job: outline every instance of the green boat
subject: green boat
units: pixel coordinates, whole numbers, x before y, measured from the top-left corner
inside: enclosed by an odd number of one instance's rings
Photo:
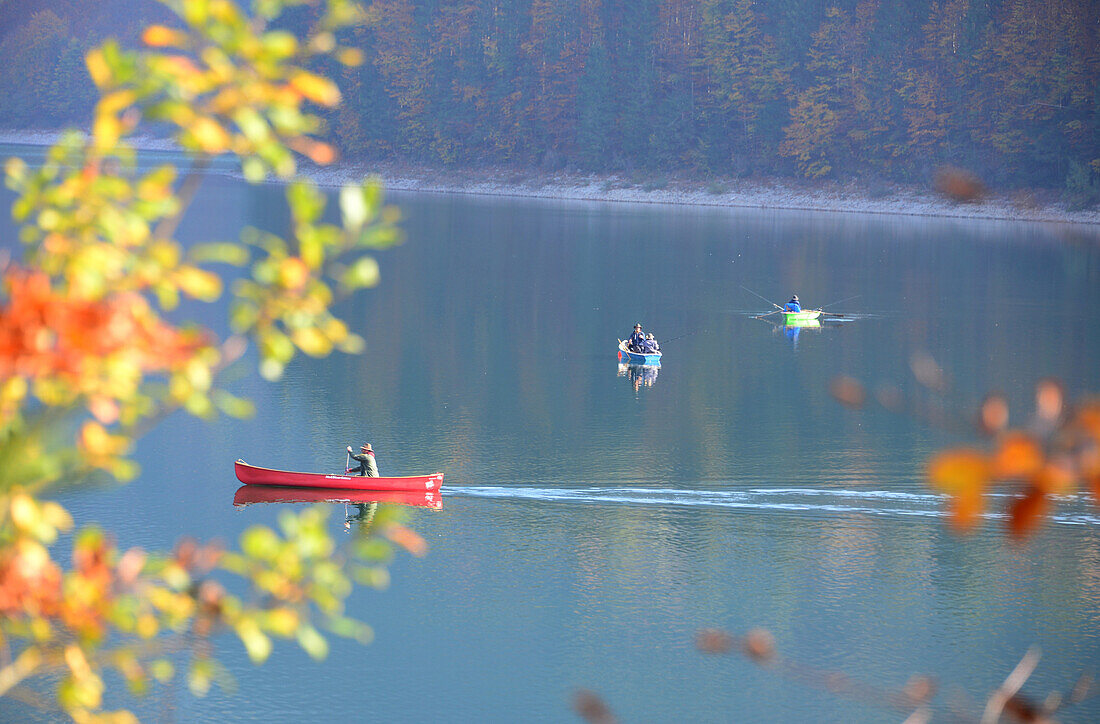
[[[784,324],[788,326],[805,325],[809,322],[817,321],[823,311],[819,309],[817,310],[804,310],[797,312],[781,312],[784,319]]]

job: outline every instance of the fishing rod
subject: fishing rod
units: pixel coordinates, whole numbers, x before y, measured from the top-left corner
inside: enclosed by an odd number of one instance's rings
[[[663,343],[667,344],[669,342],[673,341],[695,334],[699,330],[693,330],[695,331],[688,332],[672,338],[664,340]],[[701,331],[705,332],[708,330],[703,330]]]
[[[744,290],[750,292],[750,293],[775,307],[779,310],[782,311],[783,308],[779,305],[766,298],[742,285],[738,285]]]
[[[839,301],[824,305],[820,309],[824,310],[827,306],[834,306],[841,303],[855,299],[862,295],[857,294]],[[828,316],[835,316],[842,317],[847,315],[840,313],[823,312],[822,313]]]

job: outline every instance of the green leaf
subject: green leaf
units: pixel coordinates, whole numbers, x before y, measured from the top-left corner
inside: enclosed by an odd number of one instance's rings
[[[197,697],[203,697],[208,693],[211,686],[212,678],[212,670],[208,662],[200,660],[194,663],[191,668],[188,675],[188,685],[191,693]]]
[[[314,628],[308,624],[304,624],[297,629],[297,640],[302,649],[315,660],[322,660],[327,656],[328,650],[328,644],[326,639]]]
[[[241,535],[241,549],[248,556],[262,560],[271,560],[278,552],[281,542],[277,535],[271,529],[264,526],[252,526]]]
[[[351,185],[346,185],[340,189],[339,201],[345,229],[357,230],[365,224],[369,215],[368,207],[363,188]]]
[[[288,186],[287,191],[287,199],[293,216],[297,224],[311,224],[317,220],[325,206],[325,196],[313,184],[302,180],[298,180]]]
[[[346,638],[354,639],[364,645],[371,643],[374,637],[373,629],[368,625],[357,620],[341,616],[335,616],[328,619],[325,623],[325,627],[334,634]]]
[[[174,676],[175,672],[173,664],[167,659],[163,659],[154,660],[150,665],[150,672],[155,679],[161,683],[165,683],[171,680]]]
[[[357,260],[341,277],[341,282],[345,288],[352,290],[376,286],[380,279],[380,272],[378,263],[373,257],[365,256]]]
[[[223,390],[215,390],[212,394],[214,403],[222,412],[230,417],[241,419],[251,418],[255,413],[255,405],[249,400],[235,396]]]
[[[234,266],[242,266],[249,261],[249,250],[240,244],[229,242],[212,242],[194,245],[188,252],[188,260],[194,263],[222,263]]]
[[[267,659],[272,649],[271,639],[261,630],[256,622],[250,618],[244,618],[236,628],[237,633],[245,647],[251,660],[255,663],[261,663]]]

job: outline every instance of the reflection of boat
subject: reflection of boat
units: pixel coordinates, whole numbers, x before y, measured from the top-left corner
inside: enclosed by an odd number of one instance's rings
[[[636,391],[642,386],[650,387],[655,383],[660,369],[660,365],[644,365],[621,363],[618,366],[618,376],[628,378]]]
[[[243,485],[236,491],[233,502],[235,506],[242,506],[258,503],[284,503],[317,502],[356,504],[383,503],[442,509],[442,496],[440,490],[353,490],[332,488]]]
[[[627,342],[620,339],[618,347],[618,358],[620,362],[624,362],[635,365],[650,365],[659,366],[661,360],[662,354],[659,352],[649,354],[643,353],[637,353],[627,349]]]
[[[816,310],[804,310],[797,312],[781,312],[785,325],[790,326],[815,326],[806,323],[811,322],[817,322],[823,310],[818,309]]]
[[[290,472],[249,465],[239,458],[235,463],[235,470],[237,478],[246,485],[262,485],[325,488],[347,490],[391,491],[428,491],[441,489],[444,473],[417,476],[389,477],[376,477]]]

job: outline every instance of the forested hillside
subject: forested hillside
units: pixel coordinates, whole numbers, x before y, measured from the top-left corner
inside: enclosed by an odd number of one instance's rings
[[[944,163],[968,168],[993,184],[1008,187],[1078,188],[1095,184],[1100,170],[1100,4],[1092,0],[859,0],[378,0],[367,4],[371,22],[355,31],[366,61],[343,78],[346,104],[331,117],[330,132],[349,156],[404,159],[435,164],[514,164],[616,171],[689,170],[704,174],[922,181]],[[114,23],[85,17],[89,5],[71,0],[8,0],[0,2],[3,126],[34,126],[76,120],[91,88],[81,76],[80,50]],[[127,27],[156,11],[154,2],[112,2],[93,6]]]

